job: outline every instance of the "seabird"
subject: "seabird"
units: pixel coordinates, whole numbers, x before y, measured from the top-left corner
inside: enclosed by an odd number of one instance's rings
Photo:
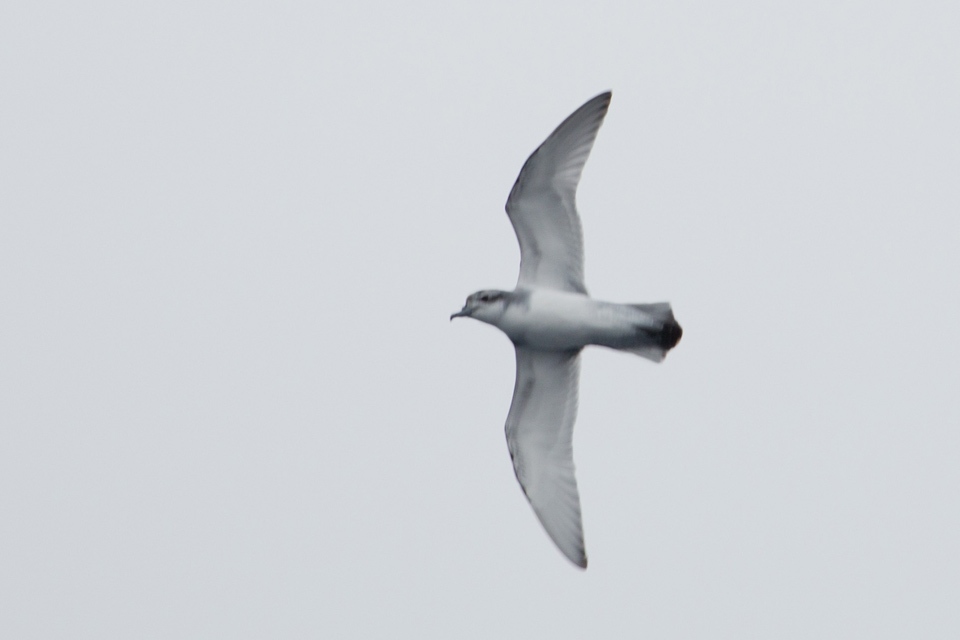
[[[552,541],[571,562],[584,569],[587,565],[580,506],[572,454],[572,433],[577,411],[580,353],[586,345],[598,345],[633,353],[658,363],[683,335],[669,303],[623,304],[599,301],[589,297],[584,282],[584,261],[581,225],[575,204],[576,188],[613,94],[607,91],[586,102],[558,126],[548,138],[527,159],[508,197],[505,209],[518,237],[521,254],[519,277],[514,291],[483,290],[470,295],[462,309],[450,317],[469,317],[493,325],[505,333],[516,346],[516,382],[505,429],[508,447],[517,479],[533,509]]]

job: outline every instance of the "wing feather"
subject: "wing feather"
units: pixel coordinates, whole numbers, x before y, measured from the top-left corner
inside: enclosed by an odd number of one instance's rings
[[[575,204],[576,190],[584,167],[609,106],[612,94],[606,92],[591,99],[564,120],[526,161],[512,189],[506,205],[506,210],[517,235],[521,251],[521,264],[517,287],[522,288],[548,288],[585,294],[582,228]]]
[[[513,399],[506,423],[506,438],[517,478],[532,507],[547,533],[565,556],[578,566],[586,569],[587,561],[583,537],[581,512],[572,454],[572,433],[577,411],[579,368],[579,351],[540,351],[516,347],[517,375]]]

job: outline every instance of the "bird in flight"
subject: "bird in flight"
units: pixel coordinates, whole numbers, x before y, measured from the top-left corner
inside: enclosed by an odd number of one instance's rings
[[[558,126],[527,159],[508,197],[505,209],[518,237],[521,254],[519,277],[514,291],[482,290],[470,295],[462,309],[450,317],[470,317],[497,327],[513,341],[516,354],[516,383],[505,427],[507,443],[517,478],[535,513],[553,542],[570,561],[584,569],[587,565],[580,505],[572,454],[572,435],[577,409],[580,354],[586,345],[598,345],[630,352],[659,363],[683,335],[669,303],[623,304],[594,300],[588,295],[584,282],[584,261],[581,225],[575,204],[576,190],[584,167],[613,95],[607,91],[586,102]]]

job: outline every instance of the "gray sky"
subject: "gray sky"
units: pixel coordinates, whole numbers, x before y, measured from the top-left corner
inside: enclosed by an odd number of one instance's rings
[[[960,632],[960,124],[960,10],[955,3],[533,3],[20,3],[5,6],[0,24],[0,634],[4,638],[956,638]],[[620,353],[591,350],[584,357],[575,450],[591,568],[573,569],[545,536],[514,479],[502,432],[514,379],[512,346],[496,329],[447,319],[476,288],[512,288],[520,254],[502,204],[526,156],[578,105],[608,87],[615,96],[579,189],[589,288],[596,297],[625,302],[671,301],[686,334],[662,366]]]

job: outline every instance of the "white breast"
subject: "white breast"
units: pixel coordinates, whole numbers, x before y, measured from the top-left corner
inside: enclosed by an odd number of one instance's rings
[[[542,289],[530,292],[528,296],[512,303],[502,317],[498,326],[517,344],[539,349],[564,350],[582,347],[592,342],[601,326],[610,323],[600,311],[600,304],[586,296],[581,294]]]

